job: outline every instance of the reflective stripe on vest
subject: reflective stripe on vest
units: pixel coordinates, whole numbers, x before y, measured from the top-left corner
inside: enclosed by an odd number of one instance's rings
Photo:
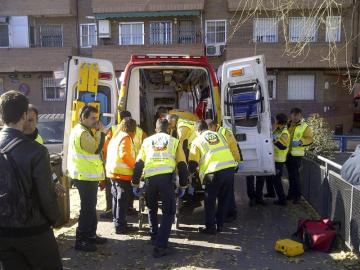
[[[145,154],[144,167],[144,176],[149,177],[162,174],[171,173],[175,170],[176,164],[176,153],[179,141],[167,134],[163,133],[158,133],[145,139],[142,145],[143,150]]]
[[[228,146],[223,137],[216,132],[208,131],[204,131],[201,135],[196,138],[193,143],[198,147],[201,153],[201,158],[199,166],[200,167],[199,174],[201,181],[204,177],[207,174],[222,170],[228,168],[234,167],[237,165]]]
[[[140,127],[136,127],[136,133],[134,138],[133,141],[135,148],[135,153],[137,154],[139,151],[141,147],[143,135],[143,131]]]
[[[292,141],[300,141],[303,136],[305,131],[308,126],[306,122],[302,120],[301,124],[296,126],[294,132],[293,138]],[[291,147],[291,155],[294,156],[304,156],[305,154],[305,147],[303,146],[299,146],[295,147]]]
[[[67,164],[68,176],[72,179],[91,181],[95,181],[104,180],[105,177],[103,163],[101,159],[100,155],[95,154],[91,154],[82,149],[81,144],[81,136],[83,132],[91,132],[79,123],[71,131],[69,140],[68,159]]]
[[[283,134],[287,134],[288,136],[288,141],[287,148],[283,150],[279,149],[275,144],[274,147],[274,158],[275,162],[285,162],[289,148],[290,142],[290,135],[286,127],[285,126],[282,130],[276,129],[273,133],[274,137],[274,141],[277,141]]]
[[[35,139],[35,141],[41,144],[45,144],[44,143],[43,139],[40,135],[39,133]]]
[[[106,163],[106,172],[108,177],[109,177],[114,174],[125,175],[133,175],[133,172],[134,168],[129,167],[121,158],[119,154],[119,150],[122,140],[127,137],[131,140],[130,136],[126,133],[121,131],[118,131],[111,139],[107,148],[112,150],[108,152]],[[131,154],[135,160],[135,151],[133,143],[131,149]]]

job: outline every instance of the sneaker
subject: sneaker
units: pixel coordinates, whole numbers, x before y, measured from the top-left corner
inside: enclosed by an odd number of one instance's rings
[[[217,226],[216,230],[219,234],[220,233],[223,231],[223,226]]]
[[[250,199],[249,204],[250,207],[252,207],[256,205],[256,200],[254,199]]]
[[[115,229],[115,233],[121,235],[123,235],[133,233],[137,231],[138,229],[135,227],[116,227]]]
[[[266,204],[264,200],[262,199],[257,199],[256,202],[256,204],[259,204],[263,206],[266,206]]]
[[[108,239],[103,237],[101,237],[97,235],[93,237],[89,237],[88,240],[90,243],[98,245],[102,245],[107,243]]]
[[[113,218],[112,211],[113,210],[109,210],[105,211],[104,213],[102,213],[99,215],[100,219],[111,219]]]
[[[201,227],[197,230],[199,230],[199,233],[207,234],[211,235],[215,235],[217,231],[216,230],[215,228],[203,227]]]
[[[287,205],[287,202],[285,201],[275,200],[273,203],[274,205],[285,206]]]
[[[275,198],[276,196],[277,195],[273,194],[268,193],[263,196],[266,198]]]
[[[97,251],[97,249],[96,245],[88,241],[84,240],[76,240],[75,245],[75,250],[87,252],[93,252]]]
[[[160,247],[154,247],[153,253],[153,257],[155,258],[159,258],[165,256],[173,254],[176,251],[172,248],[168,247],[164,248]]]

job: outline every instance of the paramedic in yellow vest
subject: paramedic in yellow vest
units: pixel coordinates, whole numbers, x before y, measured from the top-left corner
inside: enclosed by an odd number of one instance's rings
[[[208,125],[208,128],[210,131],[217,132],[222,135],[225,139],[229,147],[235,161],[239,164],[242,162],[241,152],[235,137],[231,130],[220,126],[216,121],[211,119],[207,119],[206,121]],[[233,178],[231,196],[228,212],[225,218],[225,222],[231,222],[237,219],[237,213],[235,197],[234,183],[234,179]],[[236,167],[237,171],[238,167]]]
[[[313,134],[311,128],[308,126],[303,118],[301,109],[297,108],[293,108],[290,113],[291,113],[291,120],[288,125],[288,130],[290,134],[290,145],[286,163],[287,169],[289,173],[289,192],[287,198],[289,200],[293,200],[294,205],[298,203],[301,197],[301,190],[299,170],[300,170],[302,158],[305,154],[305,147],[310,145],[313,141]]]
[[[197,133],[196,139],[192,142],[190,150],[188,167],[191,174],[195,173],[199,166],[199,176],[202,183],[205,187],[205,196],[204,200],[205,212],[205,227],[199,228],[199,232],[209,234],[215,234],[222,231],[224,220],[228,212],[228,207],[231,199],[232,185],[234,178],[234,173],[237,163],[234,159],[232,154],[223,136],[216,132],[209,131],[206,122],[203,120],[198,120],[195,125],[195,129]],[[217,202],[217,210],[216,207],[216,200]]]
[[[181,198],[184,194],[188,183],[188,171],[184,153],[182,147],[179,146],[179,140],[167,134],[169,126],[167,119],[158,119],[156,123],[156,134],[145,139],[138,154],[132,182],[134,195],[138,196],[140,191],[139,187],[140,179],[144,173],[145,183],[146,201],[149,212],[149,218],[151,242],[154,246],[153,255],[156,258],[164,256],[174,252],[168,246],[168,241],[176,210],[175,193],[175,184],[173,180],[173,175],[177,169],[179,180],[178,196]],[[158,198],[160,198],[162,203],[162,217],[160,227],[158,227]]]
[[[173,114],[168,114],[166,118],[167,119],[169,123],[170,135],[174,137],[179,139],[180,143],[180,144],[183,148],[186,158],[187,161],[188,159],[189,153],[189,149],[192,141],[196,137],[194,129],[194,122],[192,121],[179,118],[177,115]]]
[[[290,135],[287,129],[287,116],[282,113],[278,113],[275,118],[275,128],[273,132],[274,156],[276,173],[274,176],[270,176],[273,187],[277,196],[277,200],[273,201],[275,205],[279,205],[286,206],[286,198],[283,187],[282,182],[282,177],[283,167],[286,161],[290,143]]]
[[[111,179],[112,187],[112,212],[116,235],[117,234],[125,234],[130,232],[126,219],[129,203],[132,193],[132,187],[131,182],[135,165],[135,148],[133,142],[133,138],[135,137],[136,127],[136,121],[127,117],[122,120],[110,141],[108,146],[109,150],[107,154],[106,165],[106,176]]]
[[[37,128],[38,120],[38,110],[33,104],[29,104],[28,111],[28,117],[24,127],[24,133],[29,139],[34,140],[41,144],[44,144],[43,138],[40,135]]]
[[[87,252],[92,252],[97,250],[97,244],[105,244],[107,240],[96,235],[97,225],[97,215],[96,210],[98,185],[100,181],[105,179],[104,169],[104,165],[100,155],[102,150],[105,136],[102,123],[98,121],[98,111],[95,107],[89,106],[85,106],[81,109],[79,117],[80,121],[71,131],[69,140],[67,164],[68,176],[73,182],[79,193],[81,206],[76,235],[75,249]],[[91,129],[97,129],[94,135]]]

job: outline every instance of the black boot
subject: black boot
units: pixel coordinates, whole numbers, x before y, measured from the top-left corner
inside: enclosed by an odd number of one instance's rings
[[[173,254],[175,252],[173,248],[165,247],[166,248],[158,247],[154,247],[153,253],[153,257],[155,258],[159,258],[165,256]]]
[[[81,239],[77,239],[75,243],[75,250],[87,252],[93,252],[97,251],[97,246],[86,239],[82,238]]]

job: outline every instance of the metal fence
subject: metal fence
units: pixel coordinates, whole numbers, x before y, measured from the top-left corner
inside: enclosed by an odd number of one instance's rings
[[[340,235],[344,240],[346,245],[351,249],[359,253],[360,251],[360,234],[359,230],[360,222],[360,187],[351,185],[342,178],[339,173],[342,166],[320,156],[312,158],[304,158],[303,163],[301,177],[302,190],[304,198],[309,202],[322,217],[326,217],[336,221],[341,221],[341,226]]]

